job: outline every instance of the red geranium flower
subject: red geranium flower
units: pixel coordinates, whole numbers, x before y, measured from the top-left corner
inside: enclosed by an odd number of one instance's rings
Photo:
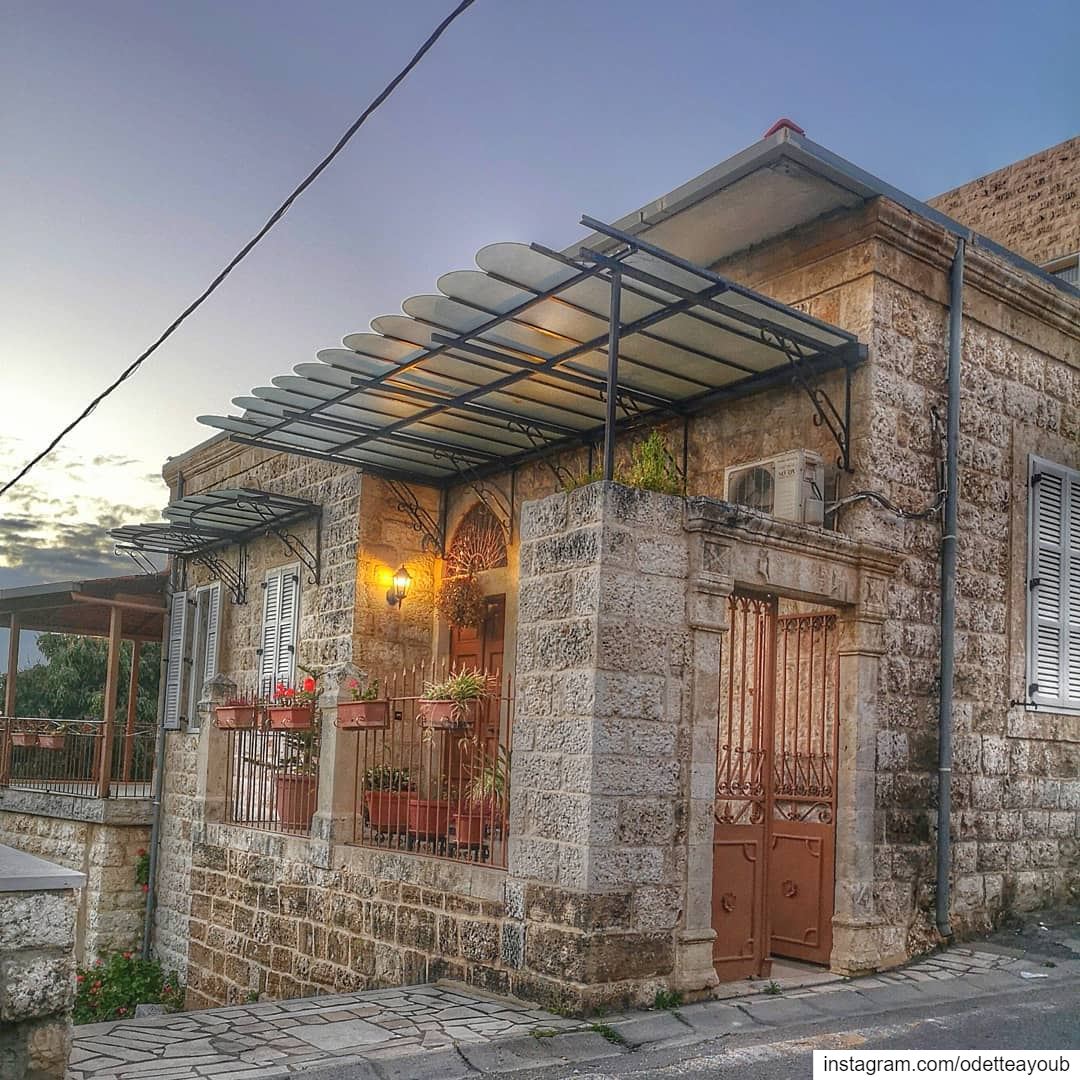
[[[302,688],[305,693],[313,693],[316,688],[316,682],[314,678],[308,675],[303,681]]]

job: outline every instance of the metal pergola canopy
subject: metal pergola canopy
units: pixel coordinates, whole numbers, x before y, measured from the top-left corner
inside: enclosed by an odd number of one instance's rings
[[[171,502],[162,513],[167,521],[123,526],[110,531],[117,553],[127,554],[142,565],[149,554],[161,554],[200,562],[224,579],[237,603],[243,603],[246,593],[246,564],[245,545],[253,538],[271,533],[277,536],[291,553],[303,562],[316,582],[321,577],[319,527],[322,512],[319,505],[304,499],[248,488],[214,490],[183,497]],[[317,536],[313,550],[288,529],[291,525],[311,517],[316,517]],[[220,552],[232,544],[239,547],[238,565],[234,568],[220,557]]]
[[[609,479],[615,429],[646,417],[687,416],[723,399],[786,382],[800,384],[840,445],[842,465],[847,468],[848,404],[837,407],[811,382],[824,371],[844,367],[849,374],[865,353],[854,336],[603,223],[585,217],[583,224],[615,243],[606,254],[585,246],[572,256],[536,244],[498,243],[480,250],[476,270],[454,271],[438,279],[439,294],[412,297],[403,304],[403,314],[376,317],[369,332],[349,334],[343,348],[320,351],[318,358],[234,401],[240,415],[198,417],[201,422],[229,433],[235,441],[349,464],[395,479],[444,487],[464,477],[477,477],[575,445],[605,442],[605,474]]]

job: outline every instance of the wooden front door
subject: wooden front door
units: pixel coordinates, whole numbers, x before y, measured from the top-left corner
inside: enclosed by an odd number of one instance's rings
[[[499,688],[479,712],[472,735],[482,746],[482,755],[477,755],[476,749],[462,748],[457,740],[445,740],[443,767],[452,784],[467,778],[470,773],[469,760],[494,760],[498,752],[499,741],[502,675],[505,646],[505,595],[486,597],[486,611],[483,623],[478,627],[451,627],[449,662],[452,669],[478,669],[497,675]]]

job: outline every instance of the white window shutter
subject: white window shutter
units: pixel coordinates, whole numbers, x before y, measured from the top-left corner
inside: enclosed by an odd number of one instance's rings
[[[209,607],[206,628],[204,682],[213,679],[218,671],[219,634],[222,588],[220,581],[208,586],[207,593],[207,599]]]
[[[1065,643],[1063,660],[1064,676],[1063,695],[1064,703],[1071,707],[1080,706],[1080,476],[1071,473],[1067,480],[1068,496],[1065,509],[1065,540],[1064,549],[1066,564],[1063,586]]]
[[[293,684],[296,674],[296,649],[299,614],[299,588],[300,576],[299,567],[283,568],[281,575],[280,608],[279,615],[275,680],[289,685]]]
[[[173,594],[169,614],[166,679],[164,703],[163,728],[176,731],[180,726],[184,681],[186,633],[187,629],[187,591],[180,591]]]
[[[280,617],[281,583],[281,575],[279,571],[271,571],[267,576],[264,583],[263,610],[263,626],[259,654],[259,689],[261,695],[268,697],[273,694],[276,681],[278,632]]]

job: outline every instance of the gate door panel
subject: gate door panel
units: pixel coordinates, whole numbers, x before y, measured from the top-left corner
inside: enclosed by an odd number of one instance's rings
[[[767,872],[767,909],[771,953],[823,964],[830,962],[834,883],[834,843],[839,695],[839,670],[836,615],[819,613],[778,617],[776,624],[775,707],[769,849]]]
[[[733,595],[729,602],[729,632],[720,672],[713,866],[712,922],[717,934],[712,957],[721,980],[768,974],[765,906],[768,829],[769,747],[772,728],[776,603],[774,598]]]

